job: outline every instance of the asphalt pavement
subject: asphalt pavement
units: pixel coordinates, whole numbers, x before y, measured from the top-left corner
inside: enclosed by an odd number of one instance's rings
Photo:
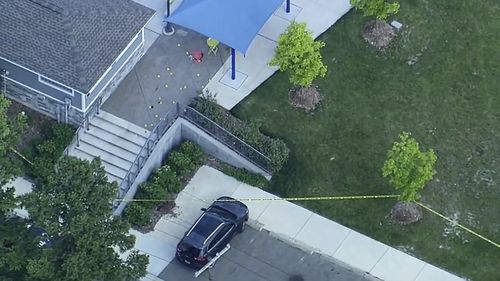
[[[278,239],[265,230],[260,231],[248,226],[243,234],[237,235],[230,243],[231,249],[218,260],[210,271],[206,271],[197,278],[193,277],[196,270],[186,266],[175,259],[163,270],[159,276],[164,281],[189,281],[193,280],[212,281],[225,281],[229,280],[246,281],[353,281],[379,280],[372,276],[329,258],[320,255],[316,253],[312,254],[304,251]]]

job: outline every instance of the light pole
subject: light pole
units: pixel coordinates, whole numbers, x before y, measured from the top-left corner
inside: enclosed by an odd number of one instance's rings
[[[169,36],[174,34],[175,33],[175,29],[174,28],[168,20],[167,18],[170,16],[170,6],[171,2],[174,2],[171,0],[166,0],[166,12],[164,15],[164,19],[165,25],[162,31],[163,34]]]

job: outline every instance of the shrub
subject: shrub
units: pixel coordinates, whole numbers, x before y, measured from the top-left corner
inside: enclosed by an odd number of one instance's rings
[[[280,170],[287,160],[289,156],[289,150],[285,143],[281,139],[272,138],[261,133],[258,124],[252,123],[248,124],[230,114],[231,113],[213,102],[213,99],[205,95],[198,98],[192,103],[192,107],[209,118],[216,123],[239,138],[270,159],[272,171],[277,172]]]
[[[136,199],[157,200],[161,200],[165,199],[167,195],[166,188],[160,185],[150,181],[142,182],[139,186],[138,191],[135,197]],[[151,201],[147,201],[143,202],[143,207],[150,209],[153,209],[158,203],[159,202]]]
[[[201,112],[207,116],[209,116],[214,122],[218,123],[222,122],[223,117],[224,119],[223,113],[217,103],[215,98],[216,96],[217,95],[213,94],[207,89],[204,93],[200,93],[200,99],[195,99],[193,102],[192,106],[193,106],[200,112]]]
[[[151,209],[147,208],[143,203],[144,202],[130,202],[125,210],[125,216],[129,222],[133,225],[138,226],[143,226],[147,225],[152,222],[151,221]]]
[[[269,184],[269,181],[263,176],[262,175],[253,173],[245,169],[235,167],[225,164],[222,167],[222,171],[226,174],[235,178],[240,181],[248,184],[254,186],[262,188],[267,188]]]
[[[185,176],[190,173],[202,163],[203,153],[198,146],[191,142],[183,142],[177,150],[172,152],[168,157],[166,163],[174,170],[177,175],[181,176]]]
[[[160,186],[162,187],[166,196],[166,193],[177,193],[180,191],[181,185],[180,181],[177,175],[169,165],[165,165],[157,170],[154,177],[153,181],[155,185]]]
[[[154,209],[161,204],[163,200],[167,199],[169,194],[179,192],[181,188],[181,177],[191,173],[201,164],[204,156],[203,151],[195,144],[191,142],[184,142],[166,158],[166,164],[154,171],[150,178],[145,182],[141,183],[135,196],[136,199],[152,200],[150,201],[142,201],[129,203],[129,205],[125,211],[124,215],[131,224],[138,226],[145,226],[152,222],[151,216]]]
[[[192,161],[194,163],[197,165],[201,164],[203,159],[204,154],[200,147],[196,144],[192,142],[188,141],[184,141],[180,146],[178,150],[182,153],[188,156]]]
[[[186,155],[180,152],[176,151],[173,151],[169,156],[167,160],[167,165],[169,165],[174,170],[177,175],[181,176],[185,176],[190,171],[194,169],[195,165],[190,158]]]

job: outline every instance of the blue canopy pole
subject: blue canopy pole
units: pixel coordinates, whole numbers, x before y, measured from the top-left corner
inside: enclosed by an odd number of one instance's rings
[[[235,53],[235,49],[233,48],[231,48],[231,53],[232,61],[231,59],[232,64],[232,68],[231,79],[234,80],[235,80],[236,76],[236,68]]]
[[[290,0],[286,0],[286,13],[290,13]]]

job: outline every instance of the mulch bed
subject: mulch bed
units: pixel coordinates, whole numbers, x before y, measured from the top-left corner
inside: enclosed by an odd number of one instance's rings
[[[417,222],[422,219],[423,213],[420,206],[415,203],[403,202],[397,202],[391,211],[390,216],[391,220],[397,224],[406,225]]]
[[[289,91],[289,103],[293,106],[304,110],[307,112],[313,111],[319,104],[322,98],[316,86],[312,86],[308,87],[302,87],[294,88]]]
[[[372,20],[367,22],[363,28],[362,35],[365,41],[367,41],[370,45],[375,47],[380,50],[382,50],[388,47],[393,39],[397,35],[393,27],[384,21]]]
[[[133,229],[145,234],[146,233],[153,231],[155,226],[158,222],[163,216],[168,214],[174,217],[178,216],[175,212],[175,200],[178,194],[170,194],[167,201],[158,205],[152,213],[151,219],[151,223],[147,225],[143,226],[133,226]],[[201,166],[207,165],[222,172],[222,162],[213,156],[207,155],[204,160],[204,162],[191,173],[181,178],[181,190],[183,190],[196,173]]]

